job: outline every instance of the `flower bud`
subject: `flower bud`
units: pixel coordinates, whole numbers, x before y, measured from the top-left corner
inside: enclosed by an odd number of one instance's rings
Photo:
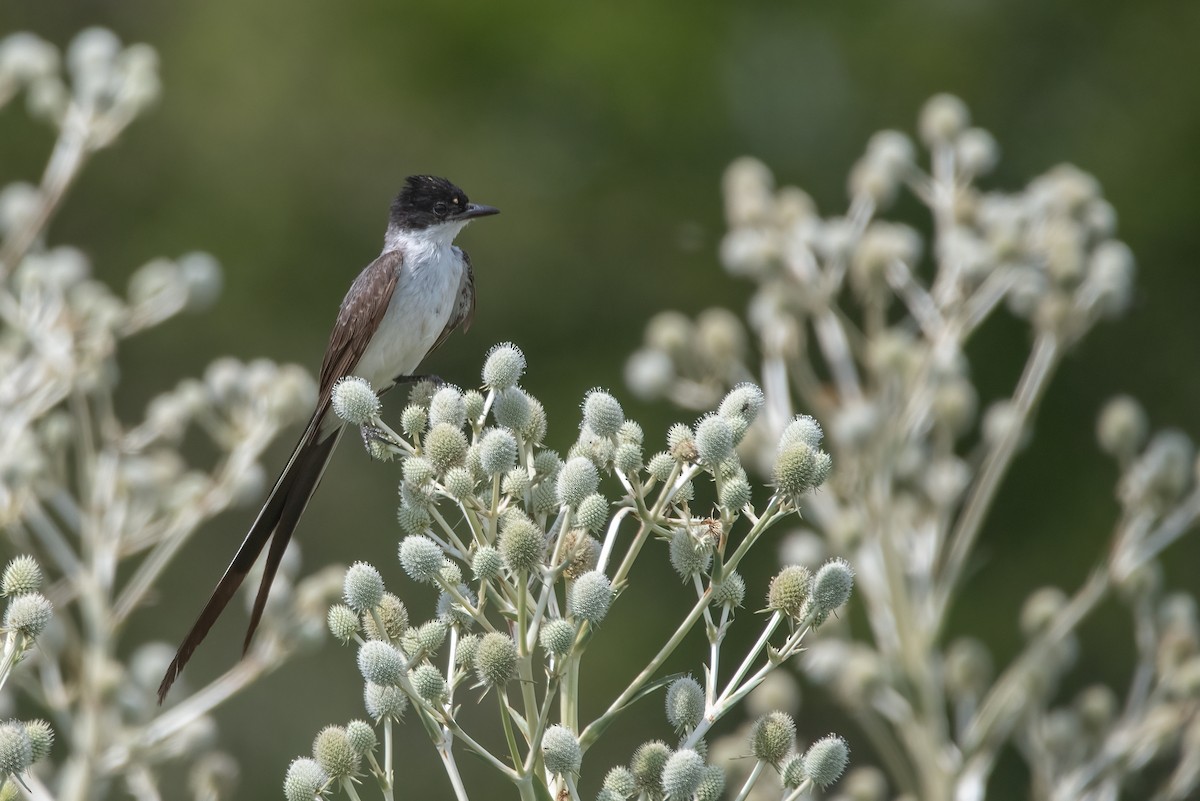
[[[517,386],[527,366],[525,357],[521,350],[514,344],[510,342],[506,342],[495,345],[489,351],[482,372],[482,377],[484,385],[493,390],[503,390]]]
[[[421,651],[427,654],[434,654],[444,642],[448,633],[448,625],[447,621],[439,617],[430,620],[422,624],[417,628],[415,636],[418,647]]]
[[[395,647],[381,640],[369,640],[360,647],[357,657],[357,663],[361,674],[367,682],[383,685],[393,685],[398,684],[405,671],[404,657]]]
[[[561,725],[554,725],[547,728],[543,736],[542,747],[546,769],[554,775],[577,775],[581,766],[582,754],[578,739],[571,730]]]
[[[378,742],[376,734],[372,726],[364,721],[355,719],[346,725],[346,733],[349,744],[356,754],[360,756],[373,750]]]
[[[602,530],[608,518],[608,501],[599,493],[594,493],[584,498],[579,504],[574,517],[574,522],[591,533],[595,533]]]
[[[378,613],[385,630],[382,636],[377,630],[373,615],[363,615],[363,628],[369,639],[384,639],[395,640],[400,638],[409,625],[408,611],[402,601],[393,594],[385,592],[379,605]]]
[[[495,547],[488,545],[482,545],[476,551],[472,558],[472,568],[473,576],[476,581],[491,581],[498,577],[504,564],[504,560],[500,553]]]
[[[19,631],[28,637],[35,638],[42,633],[51,620],[53,613],[53,607],[49,600],[39,593],[28,593],[16,597],[11,600],[5,612],[4,621],[4,628],[9,631]]]
[[[480,422],[486,402],[484,396],[478,391],[473,389],[465,392],[463,396],[466,419],[473,426]]]
[[[364,425],[380,413],[381,405],[380,400],[368,381],[355,376],[349,376],[339,379],[333,386],[331,397],[333,411],[340,419],[353,425]]]
[[[715,467],[730,457],[733,452],[734,441],[732,427],[727,419],[719,415],[711,415],[703,418],[698,422],[695,431],[695,442],[699,461],[709,467]]]
[[[436,426],[442,423],[446,423],[457,429],[461,429],[465,425],[466,419],[465,403],[461,391],[455,386],[443,386],[434,393],[429,403],[429,422],[431,426]]]
[[[482,639],[479,634],[470,634],[462,636],[458,641],[455,662],[456,666],[469,670],[473,670],[475,666],[477,656]]]
[[[476,482],[470,470],[462,466],[455,466],[447,470],[443,479],[443,485],[447,493],[460,502],[472,497],[475,493]]]
[[[343,643],[349,642],[359,630],[359,616],[349,607],[342,604],[335,604],[330,607],[327,616],[327,624],[330,631],[335,638]]]
[[[768,597],[768,608],[774,611],[778,611],[792,618],[799,618],[805,603],[808,599],[812,582],[809,570],[801,565],[791,565],[786,567],[770,581]]]
[[[651,476],[660,481],[666,481],[675,465],[675,460],[671,455],[665,452],[660,452],[653,456],[647,466],[647,471]]]
[[[377,722],[384,719],[398,720],[402,718],[408,706],[408,700],[402,689],[398,686],[367,683],[364,690],[364,705],[369,717]]]
[[[24,727],[31,744],[32,761],[36,763],[48,756],[52,748],[55,737],[53,729],[47,721],[38,719],[23,723]]]
[[[515,574],[524,574],[534,570],[538,566],[542,564],[545,548],[544,535],[537,525],[525,518],[519,517],[502,526],[498,542],[498,549],[509,570]]]
[[[616,449],[613,459],[613,468],[622,475],[628,475],[640,469],[643,463],[642,450],[640,446],[622,442]]]
[[[606,617],[613,599],[613,592],[610,580],[605,574],[599,571],[591,571],[581,576],[573,585],[570,592],[570,609],[572,614],[596,626]]]
[[[819,614],[828,615],[847,601],[853,588],[854,572],[848,563],[839,557],[826,562],[818,571],[813,580],[811,594],[813,604]]]
[[[755,759],[777,767],[782,761],[795,747],[795,724],[791,716],[783,712],[775,711],[762,716],[756,720],[752,727],[750,737],[751,751]]]
[[[804,773],[807,778],[812,780],[815,785],[824,788],[832,784],[841,776],[848,762],[848,747],[845,740],[838,735],[830,734],[813,743],[804,754]]]
[[[530,398],[524,391],[517,387],[513,387],[497,393],[492,406],[492,413],[495,420],[499,425],[516,432],[524,431],[531,424],[533,408]]]
[[[564,466],[559,474],[556,484],[558,500],[560,504],[574,508],[590,495],[596,492],[599,484],[599,475],[595,466],[590,459],[582,457],[574,457]]]
[[[610,790],[618,799],[626,799],[633,795],[637,792],[636,780],[628,768],[621,766],[614,766],[606,775],[603,781],[603,788]]]
[[[379,605],[382,599],[384,591],[384,586],[382,578],[378,570],[370,564],[361,561],[353,564],[346,572],[343,584],[343,597],[347,606],[356,611],[361,612]]]
[[[690,675],[676,679],[669,686],[665,698],[667,720],[677,732],[681,733],[695,728],[703,716],[705,708],[704,689]]]
[[[664,742],[657,740],[646,742],[636,750],[631,758],[630,769],[635,779],[638,791],[650,794],[657,794],[661,792],[661,780],[663,770],[672,751]]]
[[[746,588],[744,579],[736,572],[725,573],[724,579],[721,583],[713,587],[712,596],[712,605],[723,606],[730,608],[741,607],[744,601]]]
[[[440,547],[429,537],[419,534],[405,537],[400,546],[399,556],[403,569],[415,582],[434,583],[444,561],[444,557]]]
[[[15,776],[24,772],[33,763],[33,746],[24,726],[18,721],[8,721],[0,725],[0,776]]]
[[[624,412],[619,402],[610,394],[604,390],[597,388],[590,391],[585,398],[582,409],[584,425],[602,437],[614,437],[625,421]]]
[[[702,781],[705,764],[703,758],[693,749],[681,749],[671,754],[664,766],[662,777],[662,788],[669,799],[688,799],[692,797]]]
[[[697,446],[691,429],[680,423],[671,426],[668,432],[668,451],[675,460],[684,463],[694,461],[698,456]]]
[[[502,686],[515,676],[517,667],[517,646],[509,635],[499,632],[490,632],[482,637],[475,659],[475,672],[480,683],[487,687]]]
[[[502,428],[494,428],[486,432],[480,441],[480,461],[483,472],[488,476],[493,476],[504,473],[515,465],[518,453],[518,446],[515,438],[509,430]]]
[[[779,448],[781,449],[798,442],[805,444],[812,448],[818,448],[823,438],[823,432],[819,423],[812,417],[808,415],[797,415],[786,427],[782,435]]]
[[[713,540],[711,535],[706,533],[695,534],[687,527],[679,527],[674,530],[669,548],[670,562],[676,573],[686,580],[694,575],[707,572],[712,562]]]
[[[284,783],[284,792],[286,801],[310,801],[323,793],[330,780],[329,776],[316,761],[310,758],[297,758],[292,761],[288,768]]]
[[[550,656],[562,656],[569,652],[574,642],[576,631],[575,625],[566,619],[553,619],[544,624],[539,633],[539,642],[542,648]]]
[[[796,788],[806,779],[803,768],[803,756],[798,754],[794,754],[784,763],[780,771],[781,779],[782,783],[785,788],[792,789]]]
[[[445,679],[437,668],[430,664],[421,664],[409,676],[414,689],[422,699],[435,706],[439,705],[444,702],[448,692]]]
[[[447,423],[440,423],[432,428],[424,441],[424,453],[438,473],[445,473],[453,467],[462,465],[469,445],[466,437],[459,428]]]
[[[359,756],[351,746],[345,730],[338,726],[326,726],[315,738],[312,751],[317,764],[330,776],[335,779],[349,777],[357,772],[360,760]]]
[[[721,487],[719,497],[719,503],[722,508],[730,512],[738,512],[751,503],[752,499],[752,489],[747,478],[743,475],[728,479]]]
[[[5,597],[17,596],[38,591],[42,584],[42,574],[40,566],[34,558],[26,555],[22,555],[15,558],[8,563],[0,580],[0,590]]]
[[[726,780],[724,770],[718,765],[706,765],[703,770],[701,780],[695,792],[695,801],[719,801],[724,792]]]
[[[428,421],[428,411],[426,407],[415,405],[408,405],[403,410],[401,416],[401,429],[404,434],[411,437],[424,433],[427,427]]]

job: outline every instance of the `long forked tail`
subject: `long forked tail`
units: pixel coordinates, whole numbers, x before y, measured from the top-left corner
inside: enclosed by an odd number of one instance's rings
[[[336,431],[323,432],[315,415],[259,514],[196,621],[184,639],[166,672],[158,690],[158,703],[162,703],[172,685],[239,587],[269,540],[271,544],[243,646],[243,653],[247,650],[262,615],[272,582],[294,530],[318,484],[341,434],[340,426]]]

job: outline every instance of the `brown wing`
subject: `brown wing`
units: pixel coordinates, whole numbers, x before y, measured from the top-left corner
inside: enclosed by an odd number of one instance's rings
[[[463,259],[465,268],[454,307],[443,330],[431,348],[430,352],[440,347],[457,327],[462,324],[464,331],[469,330],[474,317],[475,307],[475,291],[473,270],[469,255],[466,251],[456,247]]]
[[[333,385],[337,380],[349,374],[363,354],[383,319],[398,281],[403,258],[399,251],[389,251],[381,255],[360,273],[343,299],[330,338],[320,372],[319,383],[319,405],[313,420],[320,421],[328,405]]]

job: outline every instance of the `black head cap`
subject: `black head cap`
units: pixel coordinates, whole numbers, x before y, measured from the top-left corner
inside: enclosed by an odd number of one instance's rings
[[[445,178],[427,175],[415,175],[407,178],[405,186],[392,203],[390,215],[390,224],[405,228],[414,229],[425,228],[439,223],[457,220],[468,220],[478,216],[497,213],[494,208],[470,203],[466,195],[462,190]]]

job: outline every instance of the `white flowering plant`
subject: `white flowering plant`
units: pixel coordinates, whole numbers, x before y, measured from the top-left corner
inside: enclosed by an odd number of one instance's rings
[[[1099,413],[1097,441],[1118,462],[1120,516],[1084,583],[1071,590],[1032,587],[1024,607],[1011,613],[1025,639],[1024,648],[997,666],[984,633],[949,639],[946,625],[957,607],[986,602],[970,584],[980,537],[1006,475],[1031,437],[1036,411],[1063,357],[1100,322],[1121,315],[1133,296],[1134,262],[1129,248],[1116,238],[1116,214],[1094,177],[1070,165],[1057,166],[1014,193],[981,188],[980,180],[998,160],[998,145],[957,98],[940,94],[922,109],[918,127],[928,164],[907,135],[894,130],[876,134],[849,176],[850,206],[843,216],[821,216],[809,195],[794,187],[776,187],[768,167],[749,157],[732,163],[723,180],[728,231],[720,247],[726,271],[755,285],[745,323],[726,309],[710,309],[693,318],[667,311],[649,321],[643,347],[627,361],[627,383],[644,399],[666,398],[689,409],[706,409],[736,383],[755,380],[764,390],[763,412],[741,447],[748,464],[767,474],[797,404],[825,423],[837,470],[806,506],[803,527],[782,545],[789,561],[843,556],[856,566],[867,626],[826,631],[794,665],[807,680],[829,689],[856,721],[883,769],[860,765],[842,782],[848,798],[878,801],[891,797],[970,801],[986,798],[1000,756],[1014,749],[1028,766],[1031,799],[1193,798],[1200,778],[1200,627],[1194,595],[1166,587],[1159,562],[1169,547],[1194,528],[1200,508],[1194,445],[1178,430],[1149,433],[1145,411],[1131,397],[1114,398]],[[1134,637],[1127,687],[1092,684],[1064,692],[1081,651],[1080,624],[1114,597],[1129,609]],[[967,354],[968,341],[1004,312],[1027,325],[1032,346],[1011,392],[981,398]],[[917,229],[881,217],[905,191],[930,213],[929,245]]]

